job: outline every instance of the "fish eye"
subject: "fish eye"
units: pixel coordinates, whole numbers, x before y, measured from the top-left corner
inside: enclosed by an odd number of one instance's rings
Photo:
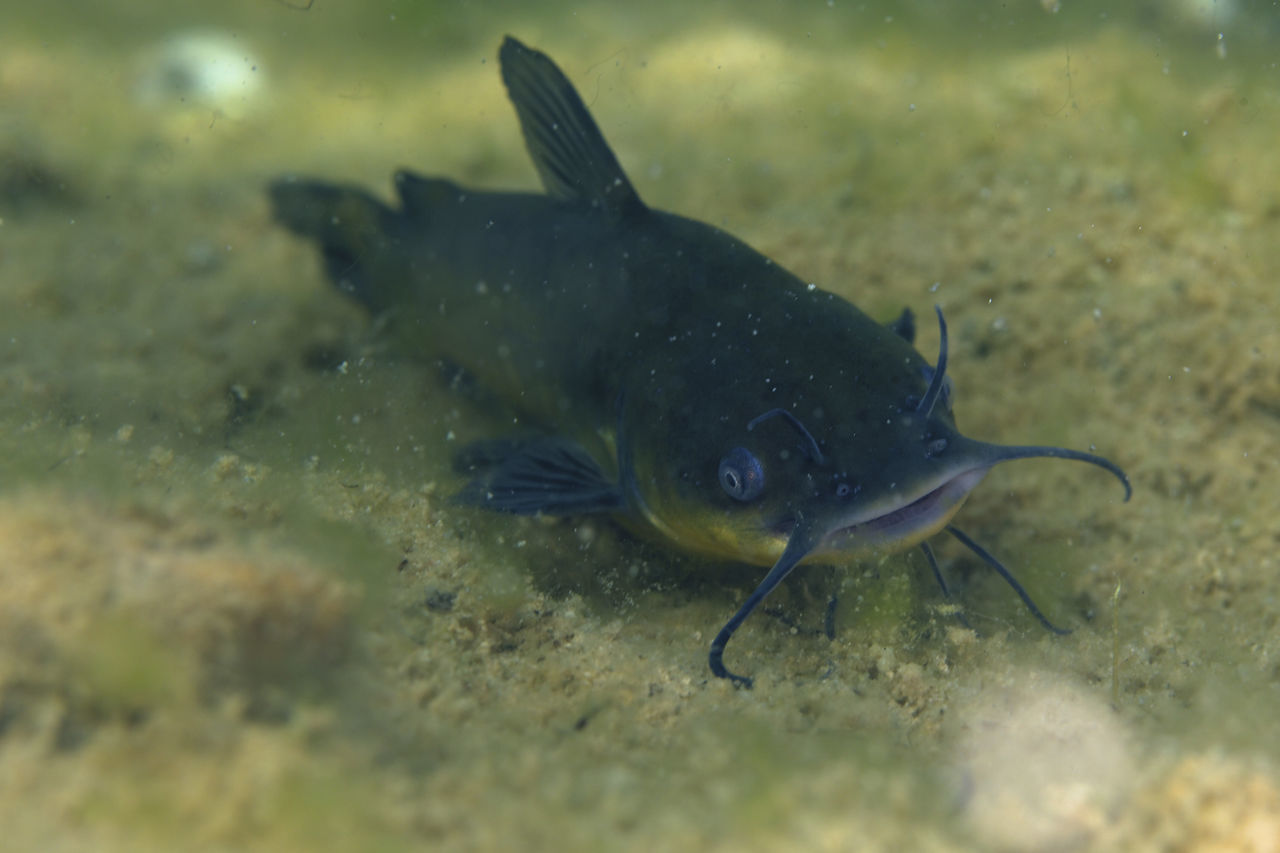
[[[735,447],[719,462],[719,483],[728,495],[738,501],[747,502],[752,500],[760,494],[764,486],[764,471],[760,461],[744,447]]]
[[[838,483],[835,489],[835,497],[842,499],[849,497],[853,492],[852,486],[847,482],[842,481]]]

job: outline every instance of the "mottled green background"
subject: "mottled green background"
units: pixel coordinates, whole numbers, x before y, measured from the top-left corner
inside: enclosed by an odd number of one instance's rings
[[[427,3],[245,0],[220,4],[115,2],[6,9],[0,44],[0,846],[7,850],[822,849],[1275,850],[1280,833],[1280,289],[1280,11],[1273,2],[1007,2]],[[699,562],[630,540],[607,523],[496,519],[450,507],[452,450],[503,430],[504,413],[386,348],[370,320],[326,285],[312,250],[270,223],[262,186],[286,171],[357,182],[384,193],[398,165],[486,187],[536,187],[494,60],[505,32],[549,52],[579,88],[646,201],[727,228],[795,271],[884,318],[940,303],[950,319],[958,420],[975,438],[1096,449],[1130,471],[1132,503],[1100,471],[1047,460],[994,471],[959,516],[965,528],[1013,568],[1070,637],[1048,637],[999,581],[950,542],[939,553],[978,636],[960,627],[915,555],[808,572],[738,634],[732,660],[758,682],[748,693],[707,677],[707,642],[756,580],[755,572]],[[242,86],[202,92],[203,65],[164,58],[189,33],[222,34]],[[829,590],[841,592],[836,639],[818,631]],[[920,349],[934,354],[937,334],[924,323]]]

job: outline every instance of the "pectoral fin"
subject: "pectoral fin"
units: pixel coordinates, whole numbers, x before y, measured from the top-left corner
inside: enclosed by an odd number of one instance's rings
[[[618,511],[624,507],[624,501],[620,487],[608,477],[587,451],[575,442],[554,436],[518,440],[483,441],[467,446],[455,460],[455,468],[478,474],[455,498],[456,502],[519,515],[567,515]]]

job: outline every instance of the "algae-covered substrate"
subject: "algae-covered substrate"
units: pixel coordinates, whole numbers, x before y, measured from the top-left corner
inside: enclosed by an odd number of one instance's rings
[[[1276,10],[1263,4],[1167,4],[1125,18],[1088,4],[740,4],[693,11],[674,4],[408,6],[243,1],[216,7],[103,3],[76,19],[26,11],[0,33],[0,841],[5,850],[823,849],[1280,850],[1280,485],[1280,164]],[[957,520],[1012,568],[1069,637],[1047,635],[1002,583],[952,541],[936,544],[971,631],[939,594],[919,553],[804,572],[738,633],[729,655],[757,684],[746,692],[708,676],[710,638],[758,579],[757,570],[711,565],[631,539],[604,520],[515,520],[452,506],[454,449],[502,433],[510,418],[483,393],[389,349],[371,320],[327,284],[313,250],[271,223],[262,187],[285,172],[359,183],[385,195],[398,165],[488,188],[537,186],[497,73],[494,51],[506,31],[551,53],[578,86],[646,201],[727,228],[788,267],[881,317],[946,310],[959,426],[975,438],[1091,449],[1126,467],[1135,487],[1130,504],[1106,475],[1080,465],[1030,460],[993,471]],[[838,592],[835,639],[823,634],[824,600]],[[936,353],[937,331],[921,323],[921,352]]]

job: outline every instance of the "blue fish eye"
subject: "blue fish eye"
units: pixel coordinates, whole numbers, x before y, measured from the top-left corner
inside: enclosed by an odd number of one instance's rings
[[[718,475],[720,484],[728,495],[738,501],[747,502],[759,496],[764,486],[764,470],[758,459],[749,451],[742,447],[734,447],[720,462]]]
[[[852,486],[848,483],[843,481],[838,483],[835,489],[835,497],[842,499],[849,497],[853,492]]]

